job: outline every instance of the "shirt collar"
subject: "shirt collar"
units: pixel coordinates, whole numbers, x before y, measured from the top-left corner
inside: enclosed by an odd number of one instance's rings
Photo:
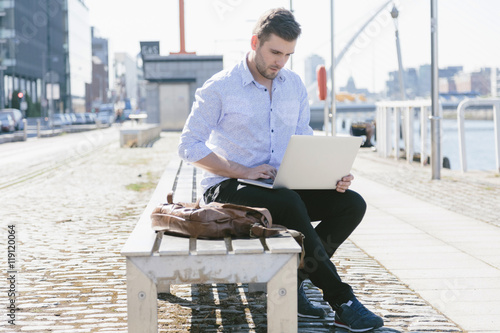
[[[255,81],[253,76],[248,68],[247,59],[249,53],[248,52],[244,58],[243,57],[242,64],[241,74],[242,78],[242,85],[245,86]],[[284,73],[284,69],[281,69],[277,76],[273,81],[273,83],[274,83],[278,82],[283,83],[286,81],[286,77]]]

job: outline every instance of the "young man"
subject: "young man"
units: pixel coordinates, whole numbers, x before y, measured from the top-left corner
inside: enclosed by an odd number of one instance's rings
[[[254,179],[275,177],[291,135],[313,135],[309,125],[310,113],[306,90],[299,76],[284,67],[295,48],[301,29],[290,11],[283,9],[274,9],[265,13],[256,24],[251,41],[251,50],[243,60],[231,69],[216,74],[197,90],[194,104],[181,136],[179,154],[183,159],[203,169],[205,173],[202,181],[205,202],[217,201],[268,208],[275,222],[299,231],[305,235],[305,267],[299,271],[298,313],[301,317],[322,318],[326,315],[322,308],[311,305],[304,292],[301,282],[308,277],[314,285],[323,290],[323,297],[335,311],[335,325],[361,332],[383,326],[383,320],[365,308],[355,297],[350,286],[342,282],[330,258],[361,221],[366,209],[365,201],[356,193],[348,189],[353,179],[353,175],[347,175],[331,190],[294,190],[285,189],[271,190],[237,182],[238,178]],[[311,221],[321,221],[315,229]]]

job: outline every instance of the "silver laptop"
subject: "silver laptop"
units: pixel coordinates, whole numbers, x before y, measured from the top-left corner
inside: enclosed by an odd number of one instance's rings
[[[338,181],[343,177],[349,174],[362,141],[362,137],[344,136],[307,136],[293,135],[289,142],[280,167],[274,180],[264,179],[255,180],[243,179],[238,179],[240,182],[269,188],[310,189],[334,189]]]

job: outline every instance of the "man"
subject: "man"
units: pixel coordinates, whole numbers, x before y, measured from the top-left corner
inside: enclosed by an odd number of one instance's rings
[[[323,297],[335,311],[335,325],[360,332],[383,326],[383,320],[365,308],[355,297],[350,286],[342,282],[330,258],[341,243],[347,238],[360,222],[366,209],[365,201],[356,193],[348,189],[353,179],[352,175],[345,176],[333,190],[305,190],[295,191],[287,189],[271,190],[237,182],[238,178],[256,179],[261,178],[274,178],[291,135],[313,135],[309,125],[310,113],[306,90],[299,76],[284,67],[295,48],[301,29],[290,11],[283,9],[274,9],[265,13],[256,24],[251,41],[251,50],[243,60],[233,68],[216,74],[197,90],[192,110],[182,133],[179,148],[179,155],[185,160],[205,170],[203,182],[205,203],[216,201],[268,208],[275,222],[299,231],[305,235],[305,267],[299,271],[298,315],[313,318],[325,318],[324,310],[311,304],[304,293],[302,281],[307,278],[315,285],[323,290]],[[321,221],[315,229],[311,221]]]

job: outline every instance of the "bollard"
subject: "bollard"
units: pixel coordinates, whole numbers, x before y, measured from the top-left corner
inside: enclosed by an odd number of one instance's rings
[[[26,141],[27,139],[27,119],[24,118],[23,121],[23,141]]]
[[[37,119],[37,138],[40,138],[41,136],[41,120],[39,119]]]

